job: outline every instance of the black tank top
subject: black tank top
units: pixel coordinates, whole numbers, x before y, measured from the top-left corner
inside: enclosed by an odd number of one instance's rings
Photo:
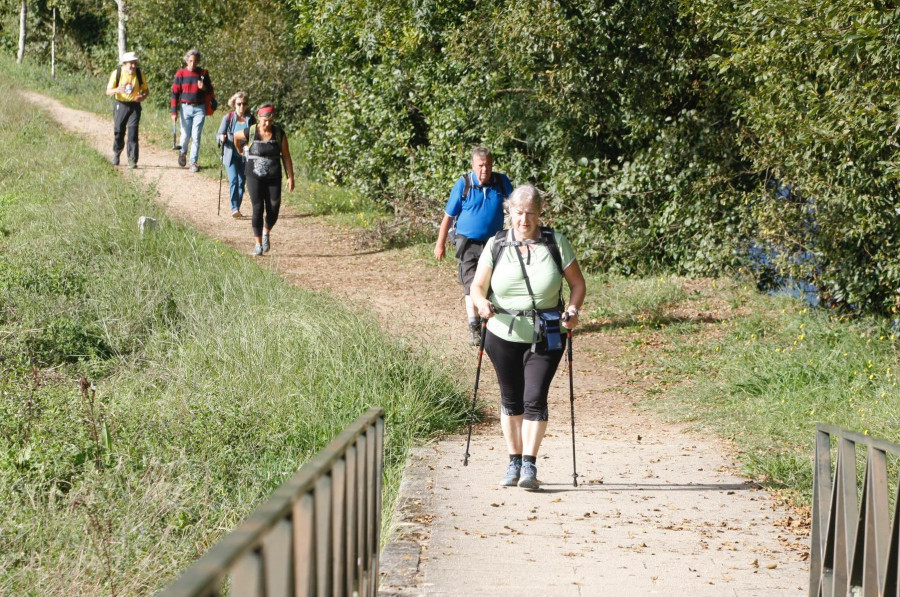
[[[281,178],[281,155],[283,131],[276,123],[272,129],[272,137],[266,141],[259,139],[257,125],[253,125],[252,140],[247,152],[247,161],[245,169],[245,176],[261,179]]]

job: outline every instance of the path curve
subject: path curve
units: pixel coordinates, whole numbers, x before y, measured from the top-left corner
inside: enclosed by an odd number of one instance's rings
[[[618,366],[622,349],[617,336],[596,331],[578,333],[574,368],[579,486],[573,489],[567,372],[561,369],[550,392],[551,421],[538,465],[544,491],[532,493],[495,486],[507,462],[496,419],[477,427],[468,468],[461,465],[465,437],[449,437],[414,450],[405,473],[392,541],[384,550],[382,565],[382,595],[496,595],[515,590],[537,595],[803,595],[808,581],[807,538],[795,535],[788,514],[767,493],[740,476],[726,446],[637,410],[626,389],[626,377]],[[451,268],[436,268],[406,251],[373,252],[356,249],[349,235],[325,225],[320,219],[285,209],[273,233],[271,255],[256,260],[298,286],[331,293],[344,300],[375,312],[386,328],[415,342],[440,342],[435,351],[468,376],[474,374],[474,352],[466,344],[468,332],[461,320],[461,301]],[[121,172],[153,188],[170,215],[246,254],[251,248],[249,221],[216,216],[217,182],[177,167],[174,154],[142,140],[140,168]],[[82,137],[103,156],[110,155],[113,128],[108,118],[69,108],[45,95],[21,92],[27,100],[44,108],[64,128]],[[497,392],[488,363],[479,394],[496,405]]]

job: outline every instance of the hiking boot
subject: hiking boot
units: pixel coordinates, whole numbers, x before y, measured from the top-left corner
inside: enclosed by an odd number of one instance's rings
[[[536,465],[529,462],[523,462],[520,473],[520,477],[518,481],[518,487],[528,490],[535,490],[539,489],[539,483],[536,477]]]
[[[193,173],[197,173],[199,171],[199,167],[197,163],[191,163],[189,169],[189,171]]]
[[[474,322],[469,324],[471,338],[470,341],[471,345],[475,347],[479,347],[481,339],[481,326],[479,322]]]
[[[263,254],[263,249],[261,244],[257,243],[256,242],[253,250],[252,253],[253,256],[259,256]]]
[[[137,167],[137,162],[133,160],[129,160],[129,168],[132,169],[136,169]]]
[[[270,248],[270,242],[269,235],[267,234],[263,234],[262,237],[262,249],[263,253],[265,253],[269,252]]]
[[[510,461],[506,472],[498,485],[505,487],[511,487],[516,486],[520,478],[520,473],[522,466],[522,460],[516,460],[514,461]]]
[[[242,217],[242,215],[240,211],[236,209],[234,210],[232,210],[232,214],[231,214],[233,218],[238,219]]]
[[[185,167],[187,162],[187,160],[186,153],[179,153],[178,160],[178,165],[181,167]]]
[[[118,155],[113,155],[110,161],[112,165],[117,166],[120,164],[120,156]]]

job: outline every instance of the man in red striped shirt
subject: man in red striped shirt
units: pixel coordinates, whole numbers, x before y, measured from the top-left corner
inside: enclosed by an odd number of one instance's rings
[[[170,108],[173,124],[180,114],[181,123],[180,152],[178,159],[179,166],[186,166],[188,136],[190,135],[191,144],[190,153],[190,172],[199,171],[198,162],[200,138],[206,115],[206,98],[215,96],[209,73],[199,66],[201,56],[198,50],[190,49],[183,58],[187,66],[176,71],[172,87],[171,104]]]

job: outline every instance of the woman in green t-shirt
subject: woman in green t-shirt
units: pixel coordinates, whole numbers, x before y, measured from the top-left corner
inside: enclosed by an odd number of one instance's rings
[[[539,191],[533,185],[524,185],[515,189],[505,203],[509,214],[510,228],[488,241],[480,258],[471,289],[470,295],[481,317],[488,320],[484,347],[496,371],[501,391],[501,427],[508,447],[510,463],[499,485],[521,487],[528,490],[538,489],[536,458],[547,427],[548,416],[547,397],[550,384],[563,354],[564,340],[551,331],[562,316],[562,325],[570,331],[577,326],[579,312],[585,296],[586,284],[571,246],[565,236],[540,226],[540,217],[544,204]],[[563,313],[562,292],[563,278],[570,288],[570,300]],[[494,249],[495,243],[501,243],[499,252]]]

